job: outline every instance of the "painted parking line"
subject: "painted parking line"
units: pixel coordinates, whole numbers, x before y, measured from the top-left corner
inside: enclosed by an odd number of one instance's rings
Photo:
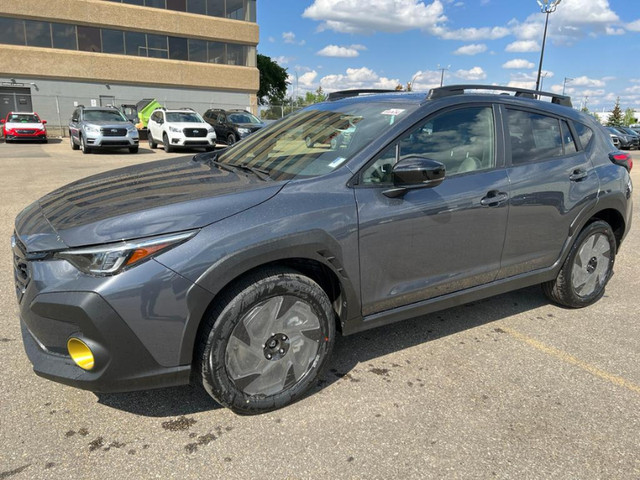
[[[602,370],[563,351],[547,345],[539,341],[529,337],[515,330],[505,327],[501,327],[501,330],[520,341],[529,345],[542,352],[552,356],[560,360],[580,368],[595,376],[612,383],[618,386],[634,392],[640,394],[640,386],[623,378]]]

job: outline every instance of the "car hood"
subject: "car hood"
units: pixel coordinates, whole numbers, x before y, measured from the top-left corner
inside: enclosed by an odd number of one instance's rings
[[[93,245],[199,228],[238,213],[266,201],[278,192],[285,183],[263,181],[250,172],[223,170],[204,162],[197,162],[184,157],[123,168],[86,178],[53,191],[25,209],[16,219],[16,232],[29,252]]]
[[[210,125],[206,123],[184,122],[168,122],[167,125],[179,128],[192,128],[208,130],[208,129],[212,127]]]
[[[44,129],[44,125],[41,123],[34,123],[14,122],[8,122],[5,124],[7,129]]]
[[[131,122],[125,121],[95,121],[91,120],[91,121],[88,120],[83,122],[85,126],[86,125],[93,125],[102,127],[125,128],[135,126]]]
[[[248,129],[253,132],[262,128],[266,125],[263,124],[247,123],[237,123],[239,124],[234,124],[239,128],[244,128]]]

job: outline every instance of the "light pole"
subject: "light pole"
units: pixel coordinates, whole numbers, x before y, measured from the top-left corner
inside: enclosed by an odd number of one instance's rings
[[[443,85],[444,77],[444,72],[448,70],[451,66],[451,65],[446,66],[448,67],[441,67],[438,63],[438,70],[442,71],[441,72],[441,76],[440,87],[444,86]]]
[[[562,95],[565,95],[565,90],[567,81],[571,82],[572,81],[575,79],[568,77],[564,77],[563,88]]]
[[[540,7],[541,12],[546,14],[542,45],[536,84],[536,90],[539,90],[540,85],[541,73],[543,61],[546,40],[547,30],[548,26],[549,14],[555,12],[557,7],[561,0],[536,0]]]

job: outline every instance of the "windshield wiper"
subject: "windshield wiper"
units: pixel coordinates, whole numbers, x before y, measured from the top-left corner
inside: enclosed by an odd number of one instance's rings
[[[243,170],[252,172],[253,173],[261,179],[264,180],[271,180],[268,170],[262,169],[255,167],[250,166],[246,164],[240,164],[238,165],[231,165],[231,166],[239,168]]]

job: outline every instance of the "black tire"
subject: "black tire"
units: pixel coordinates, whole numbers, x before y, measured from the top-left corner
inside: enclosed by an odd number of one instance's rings
[[[147,137],[148,135],[148,144],[150,149],[156,149],[157,147],[157,142],[154,140],[152,135],[150,131],[149,130]]]
[[[171,153],[173,150],[170,144],[167,134],[165,134],[167,133],[163,134],[163,143],[164,151],[167,153]]]
[[[571,308],[581,308],[593,304],[603,296],[606,285],[613,273],[617,244],[610,225],[603,221],[595,221],[584,228],[576,240],[559,273],[555,280],[542,284],[543,291],[548,298],[559,305]]]
[[[71,132],[69,132],[70,145],[72,149],[73,150],[77,150],[79,149],[79,145],[77,145],[73,139],[73,137],[71,134]]]
[[[232,133],[230,133],[227,137],[227,145],[230,146],[236,143],[236,138],[234,134]]]
[[[139,149],[139,146],[134,146],[136,147],[129,147],[129,153],[138,153]]]
[[[205,146],[205,151],[208,152],[210,152],[215,150],[215,146],[207,146],[206,148]]]
[[[287,269],[271,268],[249,275],[231,287],[204,321],[196,348],[195,362],[204,388],[216,401],[240,414],[259,414],[283,407],[300,398],[314,382],[327,364],[333,347],[335,334],[335,318],[331,304],[327,296],[317,283],[300,273]],[[297,323],[286,323],[294,317]]]
[[[91,149],[87,146],[84,138],[81,134],[79,137],[80,141],[80,147],[79,147],[83,154],[87,154],[91,153]]]

